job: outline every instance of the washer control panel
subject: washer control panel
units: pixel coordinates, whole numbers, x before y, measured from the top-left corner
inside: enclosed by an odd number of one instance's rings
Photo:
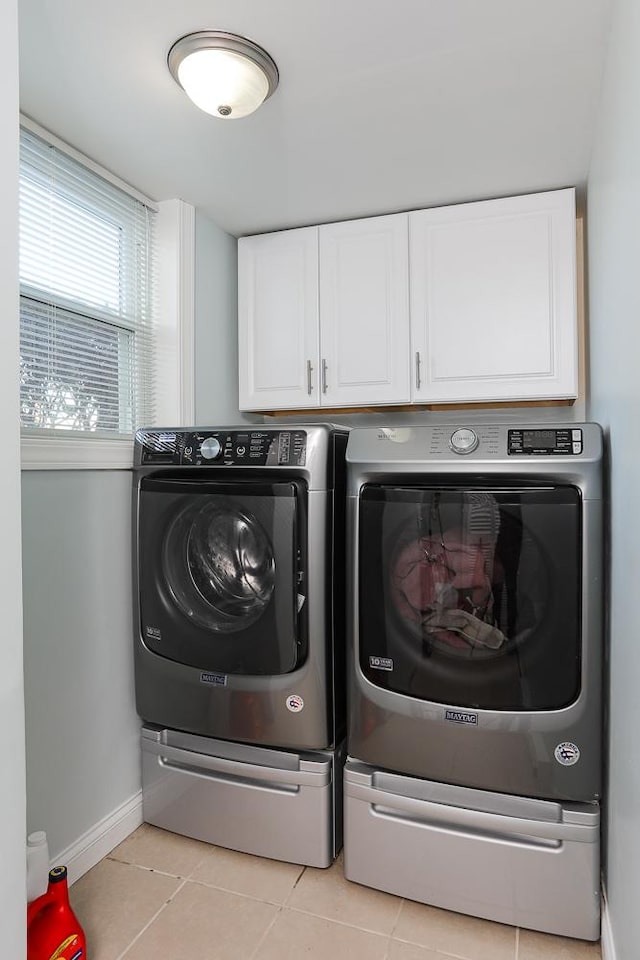
[[[216,437],[206,437],[200,445],[200,453],[203,458],[207,460],[214,460],[219,456],[222,448],[219,439]]]
[[[248,430],[244,431],[146,431],[139,434],[138,439],[142,447],[141,460],[143,465],[199,466],[216,465],[253,466],[304,466],[306,461],[307,435],[303,430]]]
[[[451,436],[449,442],[449,446],[454,453],[461,455],[465,455],[474,451],[478,446],[479,442],[479,438],[475,431],[469,428],[458,428]]]
[[[583,453],[583,438],[582,429],[576,428],[554,429],[524,429],[508,429],[508,456],[573,455],[577,456]]]

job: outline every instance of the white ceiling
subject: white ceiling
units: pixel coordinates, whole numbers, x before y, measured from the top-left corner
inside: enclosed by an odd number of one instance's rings
[[[585,183],[607,41],[610,0],[109,0],[20,0],[20,81],[23,112],[155,200],[179,197],[203,209],[219,226],[237,235],[280,228]],[[193,106],[171,77],[166,65],[167,50],[181,35],[201,29],[219,29],[245,35],[267,49],[278,65],[281,83],[273,97],[251,117],[226,122],[208,116]]]

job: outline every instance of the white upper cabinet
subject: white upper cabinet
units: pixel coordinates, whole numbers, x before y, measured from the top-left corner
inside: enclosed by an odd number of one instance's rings
[[[576,295],[576,238],[574,189],[569,189],[526,196],[478,202],[414,212],[409,215],[413,402],[457,402],[491,400],[520,400],[577,397],[578,383]]]
[[[485,201],[285,231],[239,239],[239,324],[240,408],[250,410],[359,407],[379,405],[570,399],[578,395],[578,329],[576,299],[576,230],[574,189]]]
[[[408,215],[402,214],[324,225],[319,228],[321,387],[321,404],[333,407],[407,403],[410,399],[408,272]]]
[[[319,345],[318,310],[318,227],[310,227],[244,238],[238,240],[239,388],[239,404],[241,409],[253,410],[294,409],[320,406],[318,368]]]
[[[408,224],[406,214],[299,229],[239,239],[239,392],[241,409],[266,410],[404,403],[410,401],[408,270]]]

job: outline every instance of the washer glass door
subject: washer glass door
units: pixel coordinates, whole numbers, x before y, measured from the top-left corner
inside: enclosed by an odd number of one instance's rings
[[[421,487],[368,485],[362,490],[359,509],[358,589],[359,659],[362,672],[375,685],[434,702],[488,709],[555,710],[574,702],[580,692],[581,670],[580,618],[581,602],[581,496],[572,486],[516,488],[437,486]]]
[[[258,483],[250,481],[227,483],[168,477],[147,477],[141,481],[139,515],[139,574],[142,641],[156,654],[219,674],[273,675],[291,672],[306,656],[305,561],[304,526],[305,486],[298,482]]]

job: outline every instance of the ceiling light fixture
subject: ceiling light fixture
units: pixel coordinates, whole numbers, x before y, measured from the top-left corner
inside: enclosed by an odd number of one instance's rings
[[[217,31],[204,31],[184,36],[171,47],[168,56],[168,66],[173,77],[195,104],[206,113],[225,119],[234,119],[246,116],[256,110],[277,88],[279,77],[276,64],[266,51],[248,39],[229,33]]]

